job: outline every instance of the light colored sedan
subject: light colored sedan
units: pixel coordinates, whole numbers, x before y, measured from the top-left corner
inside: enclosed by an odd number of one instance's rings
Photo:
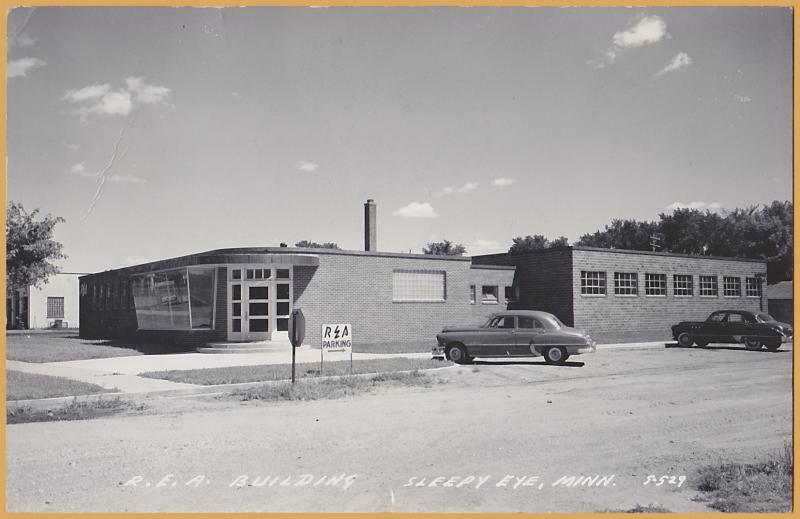
[[[540,311],[516,310],[493,314],[483,325],[474,327],[446,327],[437,336],[437,345],[433,350],[433,357],[444,357],[459,364],[469,362],[476,357],[498,358],[543,356],[547,364],[562,364],[572,355],[596,352],[596,345],[589,335],[580,330],[566,326],[553,314]]]

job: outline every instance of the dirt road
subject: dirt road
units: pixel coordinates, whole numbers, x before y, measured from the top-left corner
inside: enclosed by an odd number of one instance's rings
[[[649,349],[604,351],[574,358],[582,362],[554,368],[533,359],[512,363],[489,362],[437,370],[432,388],[403,388],[342,400],[271,404],[185,399],[156,401],[160,409],[152,415],[74,422],[12,425],[8,427],[8,511],[312,511],[595,511],[630,508],[638,504],[659,504],[672,511],[705,511],[704,505],[692,500],[695,469],[723,457],[748,462],[791,441],[791,397],[792,353],[785,348],[777,353],[750,352],[739,349]],[[649,476],[676,476],[660,486],[648,481]]]

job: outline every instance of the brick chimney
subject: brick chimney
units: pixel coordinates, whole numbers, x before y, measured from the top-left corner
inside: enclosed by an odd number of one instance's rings
[[[376,217],[376,206],[373,199],[368,199],[364,206],[364,242],[365,251],[377,251],[377,240]]]

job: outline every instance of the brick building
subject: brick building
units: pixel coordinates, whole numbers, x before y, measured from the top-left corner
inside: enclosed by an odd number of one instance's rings
[[[30,286],[13,290],[7,295],[6,316],[6,327],[18,329],[36,329],[77,327],[79,312],[79,277],[81,273],[65,273],[52,274],[41,287]]]
[[[319,344],[322,323],[352,323],[354,340],[363,344],[432,340],[444,324],[466,324],[481,321],[497,310],[505,308],[512,293],[514,267],[473,265],[470,258],[323,249],[269,248],[240,248],[217,250],[89,275],[81,277],[80,335],[86,338],[125,338],[136,334],[189,347],[218,342],[261,341],[287,341],[288,317],[293,308],[301,308],[306,318],[306,344]]]
[[[513,307],[548,311],[556,315],[565,323],[595,333],[635,330],[668,330],[671,325],[683,320],[705,319],[712,311],[721,309],[766,310],[762,286],[766,281],[766,262],[758,260],[685,255],[640,251],[572,247],[560,249],[549,249],[516,255],[500,254],[473,257],[473,264],[516,266],[514,285],[520,297]]]

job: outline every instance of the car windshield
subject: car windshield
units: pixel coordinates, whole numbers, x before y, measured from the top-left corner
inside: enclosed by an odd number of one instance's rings
[[[762,322],[775,322],[776,320],[775,318],[768,314],[764,313],[757,313],[756,316],[757,321]]]

